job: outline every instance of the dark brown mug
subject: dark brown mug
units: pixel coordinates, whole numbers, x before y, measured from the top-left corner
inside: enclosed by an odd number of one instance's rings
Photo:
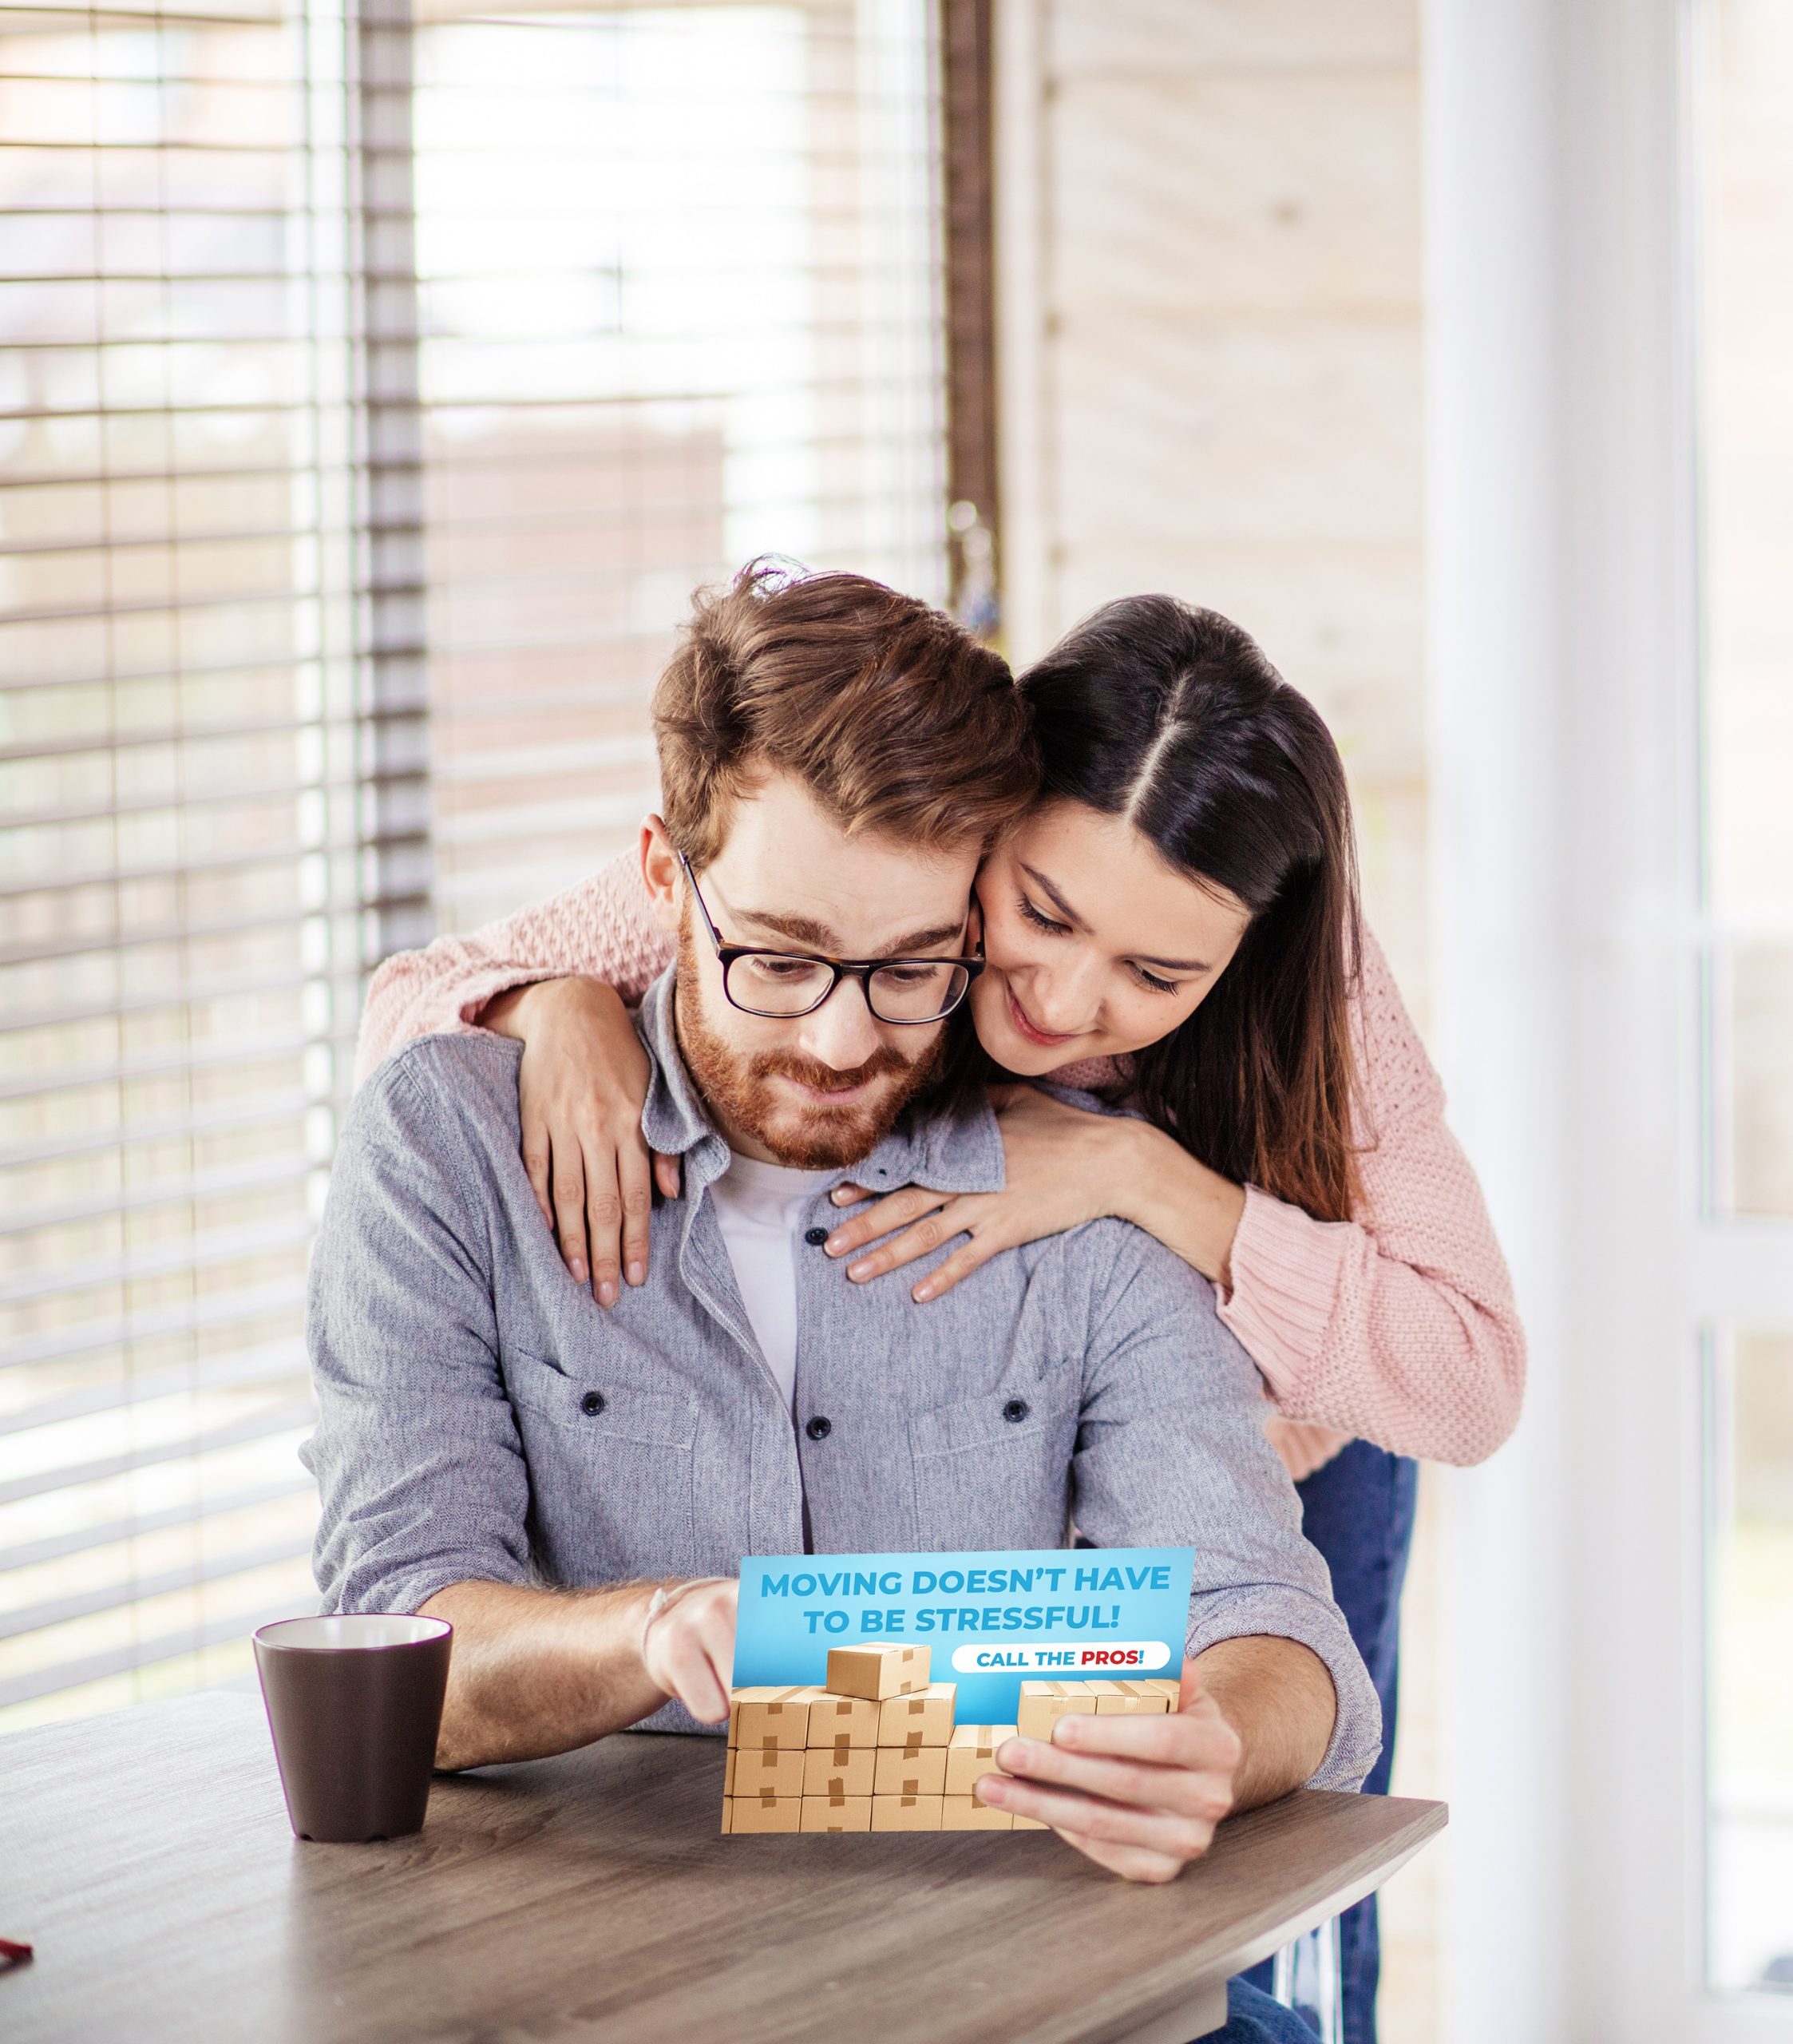
[[[292,1829],[302,1839],[319,1842],[366,1842],[414,1834],[425,1822],[449,1666],[453,1628],[444,1620],[406,1614],[349,1614],[285,1620],[264,1626],[253,1635],[258,1670]]]

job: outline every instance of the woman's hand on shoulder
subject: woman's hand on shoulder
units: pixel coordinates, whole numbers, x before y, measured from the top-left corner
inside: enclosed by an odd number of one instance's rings
[[[612,988],[593,979],[568,977],[538,981],[497,996],[481,1012],[481,1025],[523,1042],[519,1086],[523,1157],[535,1195],[571,1274],[606,1307],[615,1302],[622,1281],[639,1285],[647,1275],[652,1186],[674,1198],[679,1190],[679,1159],[650,1151],[639,1123],[649,1080],[649,1062],[626,1007]]]
[[[915,1262],[960,1233],[970,1239],[916,1284],[912,1295],[920,1302],[939,1297],[1000,1251],[1075,1228],[1092,1219],[1124,1211],[1130,1166],[1142,1123],[1072,1107],[1023,1083],[991,1088],[1003,1143],[1006,1183],[1002,1192],[954,1195],[913,1185],[884,1197],[836,1230],[825,1246],[831,1257],[849,1257],[848,1277],[861,1283]],[[835,1202],[847,1206],[870,1198],[864,1189],[851,1184],[837,1189]],[[881,1244],[863,1256],[853,1254],[874,1242]]]

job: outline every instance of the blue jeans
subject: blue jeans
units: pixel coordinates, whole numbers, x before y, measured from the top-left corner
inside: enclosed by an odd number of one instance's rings
[[[1223,2030],[1207,2034],[1200,2044],[1312,2044],[1313,2034],[1299,2015],[1275,2002],[1267,1993],[1248,1983],[1244,1979],[1234,1979],[1228,1983],[1228,2020]]]
[[[1334,1594],[1380,1699],[1383,1726],[1382,1753],[1363,1787],[1366,1792],[1386,1793],[1390,1779],[1397,1716],[1399,1598],[1413,1532],[1419,1464],[1362,1441],[1353,1441],[1328,1464],[1296,1486],[1303,1503],[1304,1532],[1329,1565]],[[1340,1927],[1344,2044],[1375,2044],[1375,2000],[1379,1963],[1375,1898],[1373,1895],[1343,1914]],[[1269,1994],[1272,1968],[1268,1962],[1242,1977]]]

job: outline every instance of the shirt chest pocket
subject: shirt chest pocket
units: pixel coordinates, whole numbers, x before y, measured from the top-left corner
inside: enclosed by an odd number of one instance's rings
[[[502,1365],[528,1469],[532,1505],[532,1544],[538,1563],[553,1580],[587,1582],[690,1572],[692,1556],[696,1402],[690,1392],[647,1388],[588,1367],[575,1373],[545,1357],[512,1348]]]
[[[1077,1413],[1052,1398],[1047,1386],[1035,1383],[988,1390],[974,1397],[910,1415],[909,1436],[921,1545],[925,1548],[988,1548],[1058,1544],[1065,1525]]]

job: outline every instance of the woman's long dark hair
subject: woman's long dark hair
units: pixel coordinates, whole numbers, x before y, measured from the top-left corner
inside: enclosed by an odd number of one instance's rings
[[[1336,747],[1319,714],[1273,667],[1250,636],[1222,616],[1165,595],[1115,600],[1092,614],[1020,679],[1033,711],[1043,766],[1043,799],[1065,798],[1132,822],[1170,865],[1197,883],[1226,889],[1251,911],[1251,922],[1233,960],[1199,1007],[1173,1033],[1134,1056],[1134,1080],[1139,1105],[1200,1160],[1233,1181],[1253,1183],[1324,1222],[1349,1219],[1360,1203],[1352,1132],[1354,1066],[1348,1003],[1359,968],[1360,930],[1353,835],[1346,779]]]

